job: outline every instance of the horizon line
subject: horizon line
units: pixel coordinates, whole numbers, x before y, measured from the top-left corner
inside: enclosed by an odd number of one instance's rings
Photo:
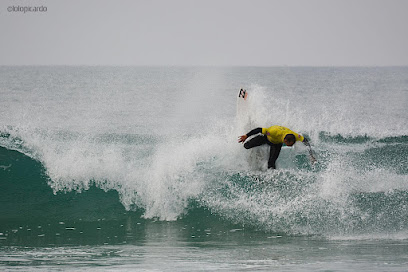
[[[164,67],[178,67],[183,68],[192,67],[215,68],[240,68],[244,67],[253,68],[291,68],[289,67],[298,68],[375,68],[398,67],[408,67],[408,64],[402,65],[220,65],[216,64],[212,65],[192,64],[185,65],[175,64],[112,64],[0,64],[0,67]]]

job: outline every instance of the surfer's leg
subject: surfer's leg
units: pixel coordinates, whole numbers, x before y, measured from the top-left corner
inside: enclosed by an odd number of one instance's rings
[[[276,167],[275,163],[279,155],[281,150],[282,144],[271,144],[270,150],[270,154],[268,162],[268,168],[271,168],[276,169]]]
[[[265,144],[267,143],[267,138],[264,136],[263,136],[260,135],[253,138],[246,142],[245,142],[244,146],[247,150],[248,149]]]

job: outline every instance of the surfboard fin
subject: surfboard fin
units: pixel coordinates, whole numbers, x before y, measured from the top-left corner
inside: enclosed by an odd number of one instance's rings
[[[241,88],[240,93],[239,91],[239,96],[237,97],[242,97],[245,101],[247,97],[247,95],[246,90],[245,90]]]

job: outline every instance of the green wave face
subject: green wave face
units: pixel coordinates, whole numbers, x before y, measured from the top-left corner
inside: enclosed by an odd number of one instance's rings
[[[292,162],[293,168],[262,172],[234,169],[227,170],[219,166],[219,157],[206,158],[197,162],[190,171],[186,171],[177,177],[168,177],[169,194],[173,194],[167,200],[174,205],[181,205],[175,218],[167,219],[147,215],[148,210],[158,203],[151,200],[138,198],[138,194],[144,194],[143,189],[133,188],[134,201],[129,204],[123,189],[117,186],[109,187],[108,176],[106,182],[90,179],[87,187],[69,188],[55,191],[52,179],[43,163],[15,150],[0,147],[0,170],[2,209],[0,216],[0,232],[8,237],[2,243],[38,242],[38,238],[46,235],[49,239],[41,239],[50,243],[99,243],[107,237],[115,237],[108,241],[119,243],[141,238],[133,233],[140,225],[145,228],[154,222],[161,224],[186,225],[222,231],[229,229],[247,229],[284,235],[321,235],[325,236],[374,233],[394,233],[408,230],[407,208],[408,202],[407,168],[408,143],[406,136],[375,139],[364,137],[356,139],[320,133],[321,150],[315,150],[319,155],[319,164],[312,169],[305,154],[292,154],[283,150],[282,163]],[[198,177],[202,183],[199,192],[190,198],[181,200],[177,187]],[[11,140],[10,135],[3,134],[3,142]],[[101,230],[102,236],[95,234],[94,229]],[[89,233],[88,238],[83,240],[83,233]],[[133,138],[132,142],[146,143]],[[196,231],[188,235],[199,235]]]

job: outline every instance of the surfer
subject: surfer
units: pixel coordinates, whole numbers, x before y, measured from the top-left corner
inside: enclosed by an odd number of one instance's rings
[[[240,143],[244,143],[244,147],[248,149],[265,144],[268,144],[270,147],[270,151],[268,163],[268,168],[276,169],[275,163],[280,153],[282,145],[285,144],[288,146],[293,146],[296,141],[300,141],[304,143],[308,148],[311,161],[313,164],[317,161],[314,156],[310,145],[307,139],[301,135],[296,133],[285,127],[276,125],[268,128],[256,128],[244,135],[240,136],[238,142]],[[248,137],[252,136],[257,134],[263,134],[252,138],[247,141]]]

